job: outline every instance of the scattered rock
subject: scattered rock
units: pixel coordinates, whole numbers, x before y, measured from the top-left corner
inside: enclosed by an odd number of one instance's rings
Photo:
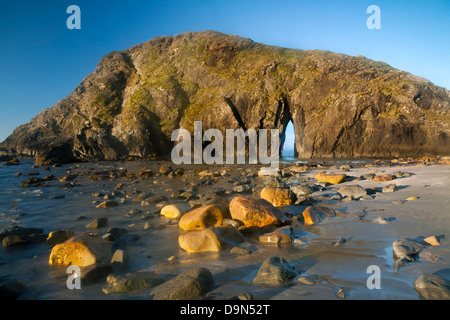
[[[14,228],[2,230],[0,232],[0,240],[2,241],[5,237],[10,236],[26,236],[36,234],[43,234],[43,229],[39,228],[27,228],[17,227],[19,228]]]
[[[261,167],[258,172],[258,176],[260,177],[267,176],[275,176],[280,175],[280,170],[279,168],[265,167]]]
[[[395,177],[395,176],[387,174],[382,174],[384,175],[376,175],[373,179],[372,181],[375,182],[383,182],[390,181],[396,178]]]
[[[298,184],[293,186],[289,189],[298,197],[299,196],[306,196],[311,194],[315,191],[314,190],[311,186],[307,185],[304,185]]]
[[[406,199],[408,201],[412,201],[420,199],[419,198],[414,196],[412,197],[410,197]]]
[[[184,214],[179,221],[179,225],[181,229],[186,230],[201,230],[213,226],[218,226],[222,224],[223,220],[227,215],[226,209],[219,205],[213,205],[204,206],[194,209]]]
[[[338,184],[344,181],[344,180],[347,176],[344,174],[327,174],[324,172],[319,172],[314,178],[320,182],[323,182],[333,184]]]
[[[391,174],[397,178],[405,177],[409,177],[413,175],[412,173],[406,172],[398,171]]]
[[[104,280],[107,276],[113,272],[113,267],[109,264],[93,264],[88,266],[82,267],[80,268],[81,284],[82,286],[87,285],[94,283],[98,281]]]
[[[116,249],[110,261],[112,265],[120,270],[123,270],[126,266],[128,264],[129,258],[127,251],[123,249]]]
[[[208,251],[217,252],[235,246],[236,244],[244,241],[242,234],[234,227],[228,225],[226,226],[212,227],[201,230],[182,233],[179,237],[178,241],[181,248],[189,252],[203,252]]]
[[[339,287],[336,293],[336,294],[339,298],[343,299],[345,298],[345,294],[344,290],[340,287]]]
[[[282,284],[287,282],[293,279],[297,274],[293,265],[280,257],[274,256],[264,260],[256,276],[253,281],[254,283],[275,284]]]
[[[306,285],[314,285],[320,282],[320,276],[316,274],[309,274],[307,275],[305,274],[301,276],[298,279],[299,282]]]
[[[191,210],[191,208],[188,203],[183,202],[181,203],[177,203],[164,206],[161,210],[160,214],[165,217],[175,219],[179,219],[186,213]]]
[[[348,241],[344,238],[340,238],[338,241],[332,243],[332,246],[341,246],[347,242]]]
[[[230,251],[231,254],[240,255],[247,255],[252,253],[252,251],[248,249],[234,246]]]
[[[383,187],[382,192],[385,193],[391,192],[395,192],[397,191],[397,187],[396,184],[390,184],[388,185]]]
[[[372,173],[367,173],[369,174],[364,174],[360,176],[360,179],[363,180],[373,181],[373,180],[376,175]]]
[[[429,274],[422,274],[414,283],[414,287],[421,297],[428,300],[446,300],[450,299],[450,282],[447,280],[437,275]]]
[[[127,234],[128,232],[128,230],[124,228],[114,227],[112,227],[107,230],[107,234],[110,234],[113,238],[115,240]]]
[[[281,228],[277,228],[275,231],[263,234],[258,237],[259,241],[264,243],[281,244],[290,243],[293,241],[292,236],[292,231],[291,227],[283,227]]]
[[[29,235],[16,235],[8,236],[4,237],[2,241],[3,247],[10,247],[19,246],[44,242],[47,237],[47,235],[43,234],[33,234]]]
[[[284,206],[293,204],[296,200],[296,196],[294,192],[289,189],[285,188],[276,188],[266,187],[262,189],[260,196],[261,198],[266,200],[276,207]]]
[[[44,150],[41,149],[35,156],[35,165],[54,165],[66,163],[70,163],[76,161],[72,150],[72,146],[68,143],[62,143],[62,144],[50,146]]]
[[[353,196],[355,200],[356,199],[365,195],[367,195],[367,191],[359,185],[347,185],[339,188],[339,192],[343,197],[348,196],[348,197]]]
[[[433,246],[438,246],[440,245],[440,241],[438,237],[434,236],[431,236],[426,238],[422,241],[424,241],[429,244]]]
[[[20,163],[19,159],[15,158],[12,159],[7,161],[2,164],[4,165],[19,165]]]
[[[155,274],[152,272],[133,272],[125,275],[113,274],[109,274],[107,278],[107,285],[102,288],[102,290],[105,294],[116,293],[122,293],[142,289],[156,287],[164,283],[164,279],[160,276]]]
[[[253,296],[247,292],[243,291],[245,292],[239,293],[237,294],[232,296],[225,300],[253,300]]]
[[[159,172],[164,175],[169,175],[173,170],[173,168],[169,165],[165,164],[160,167]]]
[[[378,217],[372,221],[373,223],[384,224],[389,224],[393,221],[395,221],[395,217],[385,218],[381,216],[380,216]]]
[[[302,214],[304,222],[304,225],[312,225],[320,222],[324,219],[328,217],[332,217],[336,216],[336,212],[331,208],[319,205],[314,205],[316,206],[310,206],[305,209]]]
[[[75,232],[72,230],[61,229],[63,230],[58,230],[50,232],[46,240],[47,244],[53,245],[61,243],[69,239],[74,236],[75,236]]]
[[[203,295],[207,293],[213,285],[214,281],[210,271],[205,268],[195,268],[182,273],[173,279],[166,282],[154,288],[150,294],[154,300],[181,300],[192,299]]]
[[[84,227],[94,229],[105,227],[107,225],[108,221],[106,217],[103,217],[96,219],[91,222]]]
[[[264,227],[273,224],[280,224],[289,222],[289,220],[282,212],[267,201],[263,199],[259,199],[251,197],[247,197],[237,196],[232,199],[230,203],[230,211],[232,218],[241,221],[245,227]]]
[[[97,205],[96,208],[108,208],[117,206],[120,204],[117,202],[112,200],[108,200],[106,201],[105,201]]]
[[[233,192],[238,193],[251,193],[252,191],[252,189],[250,185],[240,185],[233,187]]]
[[[403,239],[395,241],[393,244],[393,254],[395,262],[394,270],[398,270],[399,266],[408,263],[406,262],[411,262],[415,261],[418,253],[424,248],[424,244],[419,240],[407,238],[403,238]]]
[[[51,252],[49,260],[49,265],[76,265],[80,267],[86,266],[98,263],[101,264],[110,262],[112,257],[112,242],[104,240],[99,236],[91,234],[84,234],[73,237],[65,242],[54,246]]]

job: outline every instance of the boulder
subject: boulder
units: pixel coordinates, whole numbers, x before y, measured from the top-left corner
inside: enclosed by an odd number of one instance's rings
[[[293,279],[297,274],[293,265],[280,257],[274,256],[264,260],[256,276],[253,281],[254,283],[273,284],[282,284],[287,282]]]
[[[32,234],[30,235],[15,235],[7,236],[3,238],[2,243],[3,247],[12,247],[25,245],[39,243],[44,242],[47,237],[47,235],[43,234]]]
[[[430,245],[435,246],[439,246],[440,244],[440,239],[436,236],[433,235],[433,236],[428,237],[422,240],[425,242]]]
[[[236,244],[244,241],[244,239],[240,232],[235,227],[228,225],[224,226],[214,227],[196,231],[191,231],[180,234],[178,241],[181,248],[189,252],[203,252],[208,251],[217,252],[235,246]]]
[[[362,187],[359,185],[347,185],[340,188],[339,187],[339,192],[343,197],[348,196],[348,197],[352,196],[356,199],[365,195],[367,195],[367,191]]]
[[[414,287],[421,297],[428,300],[450,300],[450,282],[447,280],[437,275],[429,274],[422,274],[414,283]]]
[[[35,165],[49,165],[69,163],[74,162],[77,160],[73,153],[72,146],[67,143],[63,143],[56,145],[52,146],[42,149],[36,154],[35,161]]]
[[[159,213],[163,216],[174,219],[179,219],[187,212],[191,210],[191,208],[188,203],[182,202],[180,203],[176,203],[164,206]]]
[[[61,243],[69,239],[74,236],[75,236],[75,232],[72,230],[61,229],[63,230],[57,230],[50,232],[46,240],[47,244],[53,245]]]
[[[96,219],[91,222],[84,227],[94,229],[105,227],[107,225],[108,221],[106,217],[103,217]]]
[[[160,165],[159,172],[164,175],[169,175],[173,170],[173,169],[170,165],[166,164],[163,164],[161,167]]]
[[[395,177],[395,176],[387,174],[382,174],[384,175],[376,175],[373,179],[372,181],[375,182],[383,182],[390,181],[396,178]]]
[[[261,167],[258,172],[258,176],[260,177],[267,176],[275,176],[280,175],[280,170],[279,168],[269,167]]]
[[[104,281],[107,276],[113,272],[113,267],[109,264],[93,264],[88,266],[82,267],[80,269],[81,284],[82,286],[91,284],[102,280]]]
[[[127,251],[123,249],[116,249],[112,257],[110,262],[112,265],[120,270],[123,270],[126,266],[128,264],[129,258]]]
[[[5,229],[0,231],[0,240],[2,241],[5,237],[10,236],[24,236],[36,234],[42,234],[44,229],[40,228],[29,228],[15,227],[17,228]]]
[[[332,217],[336,216],[336,212],[332,208],[319,205],[314,205],[316,206],[310,206],[305,209],[302,214],[304,221],[304,225],[312,225],[320,222],[324,219],[328,217]]]
[[[13,159],[7,160],[7,161],[2,164],[4,165],[19,165],[20,163],[19,159],[15,158],[11,158]]]
[[[405,258],[405,256],[408,260],[413,261],[415,260],[415,256],[426,246],[420,241],[415,240],[417,239],[404,238],[400,240],[394,241],[393,246],[393,252],[394,258],[398,259]]]
[[[116,293],[122,293],[142,289],[155,287],[164,283],[164,279],[160,276],[152,272],[133,272],[125,275],[117,274],[112,274],[108,275],[107,280],[107,284],[101,289],[105,294]]]
[[[273,232],[265,233],[259,236],[258,239],[259,241],[264,243],[279,244],[290,243],[294,240],[292,238],[292,233],[290,227],[281,227],[283,228],[278,228],[274,231]]]
[[[384,193],[395,192],[397,191],[397,187],[396,184],[390,184],[388,185],[383,187],[382,192]]]
[[[180,274],[173,279],[166,282],[154,288],[150,294],[154,300],[183,300],[196,298],[205,294],[210,290],[214,282],[211,272],[205,268],[195,268]]]
[[[96,208],[106,208],[118,206],[120,204],[117,202],[112,200],[108,200],[106,201],[105,201],[97,205]]]
[[[81,234],[81,235],[73,237],[63,243],[55,245],[52,250],[49,259],[49,265],[76,265],[80,267],[87,266],[98,263],[110,263],[112,256],[112,251],[113,243],[103,239],[97,235],[91,234]]]
[[[262,189],[260,196],[261,198],[266,200],[276,207],[284,206],[293,204],[296,200],[296,196],[292,190],[285,188],[278,188],[266,187]]]
[[[323,182],[331,184],[338,184],[344,181],[344,180],[347,176],[344,174],[327,174],[324,172],[319,172],[314,178],[320,182]]]
[[[237,196],[232,199],[230,203],[230,213],[233,219],[241,221],[244,225],[244,227],[264,227],[273,224],[280,224],[289,222],[289,219],[278,209],[269,202],[265,200],[252,197],[247,197]]]
[[[289,189],[298,197],[299,196],[306,196],[311,194],[315,191],[314,190],[311,186],[298,184],[293,186]]]
[[[223,220],[227,215],[226,209],[221,205],[211,205],[199,207],[188,212],[184,214],[181,218],[179,222],[179,227],[184,230],[201,230],[213,226],[218,226],[222,224]]]

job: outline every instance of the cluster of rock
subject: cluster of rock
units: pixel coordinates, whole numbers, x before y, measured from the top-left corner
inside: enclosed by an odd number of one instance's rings
[[[264,245],[305,244],[293,233],[293,226],[309,227],[337,215],[336,211],[330,207],[316,203],[310,195],[314,192],[327,189],[335,191],[334,199],[341,201],[369,200],[374,192],[396,192],[398,188],[390,181],[410,176],[408,172],[398,171],[391,174],[367,174],[355,178],[344,173],[332,174],[323,171],[315,175],[315,179],[293,184],[286,183],[290,177],[301,177],[301,173],[321,165],[309,164],[283,167],[276,169],[263,167],[257,172],[249,172],[244,175],[229,179],[233,184],[232,191],[219,187],[212,187],[219,177],[230,177],[230,171],[199,170],[194,172],[200,177],[195,182],[200,186],[208,186],[205,199],[197,196],[198,188],[194,186],[183,190],[174,190],[169,197],[151,192],[136,193],[132,201],[145,206],[156,204],[158,210],[150,215],[157,214],[177,223],[179,229],[178,246],[188,252],[217,252],[229,249],[232,254],[244,255],[253,253],[243,245],[248,240],[255,240]],[[107,216],[91,220],[85,227],[90,231],[77,235],[69,229],[55,230],[46,235],[40,228],[23,228],[4,231],[0,235],[4,247],[44,242],[53,247],[48,260],[50,265],[76,265],[82,268],[82,284],[94,282],[102,279],[106,281],[103,292],[110,293],[153,288],[150,294],[154,299],[188,299],[202,295],[210,290],[214,282],[212,274],[204,268],[189,270],[168,281],[161,276],[152,272],[135,272],[125,273],[129,259],[126,243],[140,238],[138,234],[131,234],[124,228],[110,227],[103,236],[95,232],[108,226]],[[178,178],[186,176],[185,170],[162,164],[158,172],[144,167],[136,173],[125,170],[89,170],[83,173],[74,173],[67,170],[67,176],[47,180],[74,184],[81,175],[88,175],[91,181],[118,178],[134,181],[152,178],[153,183],[159,183],[159,178]],[[293,264],[278,256],[265,259],[253,281],[257,283],[280,284],[290,281],[299,275]],[[424,247],[437,243],[439,239],[426,238],[417,240],[406,239],[394,244],[394,254],[398,257],[396,267],[414,260]],[[120,205],[125,195],[120,182],[111,194],[94,193],[96,208],[106,209]],[[423,276],[415,288],[429,287],[428,283],[440,283],[440,288],[446,288],[444,282],[432,281],[430,277]],[[354,183],[363,180],[383,183],[383,187],[366,189]],[[293,215],[285,208],[299,205],[305,207],[301,214]],[[314,283],[317,279],[304,275],[298,279],[303,283]],[[138,209],[132,209],[128,215],[149,215]],[[420,293],[425,297],[436,297],[436,289],[430,293]],[[378,223],[390,223],[390,219],[380,217]],[[257,176],[259,181],[256,186],[251,183]],[[351,166],[339,169],[344,172],[350,170]],[[344,244],[346,239],[341,239],[336,245]]]
[[[400,267],[409,263],[417,261],[426,248],[432,246],[439,246],[441,240],[439,240],[445,236],[418,237],[413,239],[409,238],[403,238],[394,242],[393,245],[393,254],[395,261],[394,269],[397,271]],[[447,279],[437,274],[432,274],[424,273],[417,278],[413,285],[421,298],[433,300],[446,300],[450,299],[450,281]]]

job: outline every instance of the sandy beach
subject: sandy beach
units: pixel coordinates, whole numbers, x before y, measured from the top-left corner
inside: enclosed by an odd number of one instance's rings
[[[347,299],[351,300],[422,299],[413,284],[423,274],[434,274],[450,280],[448,229],[450,225],[449,195],[450,189],[450,167],[441,163],[416,161],[402,163],[387,161],[314,161],[285,163],[277,178],[258,176],[260,166],[205,166],[175,166],[167,161],[147,161],[83,163],[53,167],[33,167],[31,161],[24,159],[16,166],[0,166],[0,220],[2,232],[16,228],[43,228],[41,241],[3,246],[0,258],[0,278],[4,284],[16,281],[22,285],[18,299],[153,299],[154,285],[125,292],[105,292],[108,274],[130,275],[139,272],[153,273],[165,283],[189,269],[201,267],[210,271],[214,282],[203,294],[194,299],[219,300],[251,298],[257,300]],[[243,249],[238,254],[229,247],[216,252],[188,252],[179,246],[178,237],[185,232],[179,228],[180,219],[171,219],[161,215],[161,208],[169,204],[183,202],[194,208],[205,206],[208,201],[229,201],[238,196],[259,198],[262,187],[292,188],[297,185],[309,185],[313,193],[303,197],[297,195],[297,202],[276,208],[290,218],[289,222],[263,231],[287,230],[290,241],[261,242],[260,233],[249,233],[240,227],[244,240],[234,246]],[[125,229],[127,260],[92,282],[76,290],[67,289],[67,266],[50,264],[49,259],[55,244],[46,243],[46,236],[54,230],[71,230],[76,236],[88,232],[104,236],[112,227]],[[254,281],[264,261],[271,257],[280,257],[295,270],[287,281],[278,284],[258,283]],[[402,239],[427,238],[436,235],[437,245],[425,245],[413,260],[395,266],[392,243]],[[337,215],[324,218],[311,225],[306,225],[302,215],[306,208],[315,205],[332,208]],[[315,178],[320,171],[329,174],[345,174],[345,180],[338,184],[321,183]],[[340,197],[339,188],[358,185],[368,193],[362,197]],[[371,274],[369,266],[378,266],[380,288],[368,289],[367,282]],[[55,178],[34,186],[23,186],[25,181],[34,177],[43,178],[51,174]],[[107,224],[94,229],[86,227],[92,220],[107,217]],[[164,165],[182,169],[178,175],[160,173]],[[393,181],[375,182],[372,176],[392,175]],[[114,201],[117,205],[105,208],[96,207],[104,201]],[[396,190],[383,189],[394,183]],[[144,170],[153,172],[146,176]],[[235,188],[245,185],[249,188]]]

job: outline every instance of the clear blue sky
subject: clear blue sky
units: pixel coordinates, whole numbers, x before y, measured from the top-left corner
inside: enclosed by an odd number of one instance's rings
[[[0,8],[0,141],[4,140],[16,126],[27,122],[36,114],[70,94],[83,78],[93,71],[102,56],[113,50],[122,50],[160,35],[173,35],[187,31],[214,30],[246,37],[265,44],[304,49],[322,49],[353,55],[361,54],[371,59],[384,61],[395,67],[426,78],[437,85],[450,88],[450,0],[421,1],[411,0],[392,1],[364,0],[303,1],[299,0],[257,1],[234,0],[220,1],[209,0],[169,1],[114,0],[104,1],[98,0],[84,1],[80,0],[28,1],[11,1],[1,1]],[[81,30],[70,30],[66,28],[67,7],[74,4],[81,8]],[[381,8],[381,30],[370,30],[366,27],[367,7],[374,4]]]

